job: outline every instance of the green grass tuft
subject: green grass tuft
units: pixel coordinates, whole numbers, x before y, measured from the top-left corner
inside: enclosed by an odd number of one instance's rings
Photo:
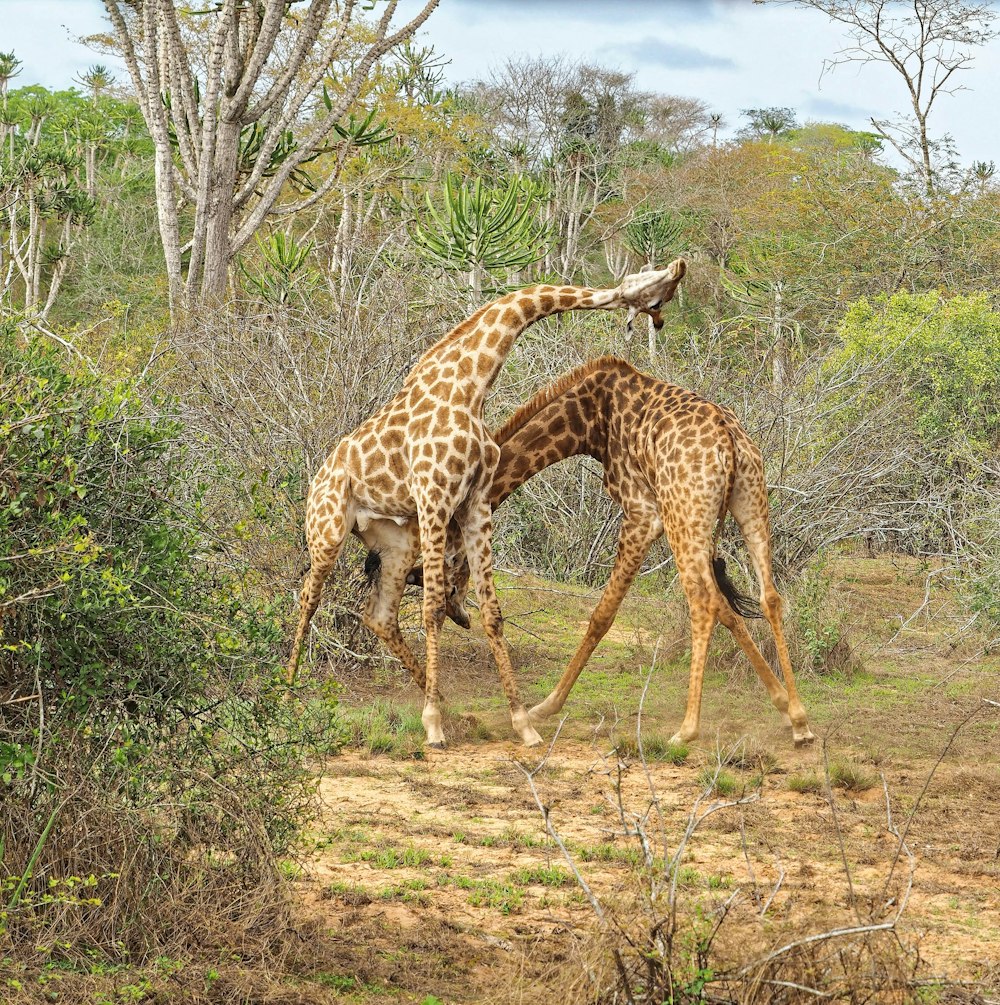
[[[824,786],[824,781],[822,777],[814,772],[809,772],[789,776],[786,783],[788,788],[792,791],[800,793],[812,793],[819,794],[823,792]]]
[[[859,765],[844,761],[838,761],[831,764],[829,770],[830,782],[832,786],[855,792],[865,791],[874,787],[878,783],[878,778],[874,773]]]
[[[346,735],[348,744],[361,748],[372,756],[384,754],[399,758],[412,758],[422,756],[425,733],[419,710],[407,706],[395,707],[385,701],[377,700],[371,706],[363,708],[349,708],[342,705],[338,707],[335,727]]]
[[[705,789],[711,789],[712,794],[724,797],[733,796],[741,787],[740,780],[731,772],[721,768],[706,767],[700,771],[697,777],[698,784]]]
[[[549,887],[561,887],[573,884],[574,878],[564,869],[558,867],[537,866],[521,868],[509,876],[509,882],[524,886],[539,885]]]
[[[689,748],[683,743],[676,744],[665,738],[655,734],[642,736],[642,754],[647,761],[663,762],[679,765],[684,763],[689,755]],[[619,742],[617,746],[619,756],[625,757],[635,760],[641,760],[638,741],[634,738],[630,737]]]

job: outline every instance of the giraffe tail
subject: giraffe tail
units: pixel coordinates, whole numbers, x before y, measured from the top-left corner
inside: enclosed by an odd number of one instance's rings
[[[759,602],[749,595],[740,591],[728,574],[725,560],[717,555],[718,546],[729,507],[736,480],[738,457],[735,440],[727,423],[726,429],[731,447],[731,464],[725,492],[720,507],[713,547],[712,569],[717,586],[733,610],[742,617],[758,619],[763,617],[763,612]]]
[[[370,589],[377,585],[381,574],[382,560],[379,552],[373,549],[367,554],[363,570],[363,581],[366,588]]]
[[[712,563],[714,577],[720,590],[730,605],[736,613],[745,618],[763,618],[763,613],[759,602],[749,595],[739,591],[735,584],[728,574],[725,559],[715,556]]]

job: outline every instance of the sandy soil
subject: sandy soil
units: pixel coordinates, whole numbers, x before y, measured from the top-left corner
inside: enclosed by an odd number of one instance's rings
[[[473,636],[453,636],[448,750],[403,758],[349,749],[324,765],[315,850],[299,883],[303,913],[338,944],[336,971],[318,976],[355,1000],[423,1001],[430,994],[446,1002],[591,1001],[591,975],[610,965],[597,933],[617,925],[634,934],[666,903],[649,897],[664,881],[663,859],[674,855],[720,751],[738,764],[728,766],[736,787],[727,800],[751,800],[714,812],[683,842],[678,875],[679,931],[691,933],[728,902],[728,912],[712,946],[715,969],[738,968],[794,939],[838,928],[886,922],[907,899],[896,929],[901,960],[928,981],[937,975],[996,988],[1000,971],[1000,768],[997,757],[998,719],[984,711],[962,728],[938,764],[951,733],[988,692],[995,697],[999,668],[994,658],[946,649],[947,612],[909,626],[905,636],[895,638],[892,618],[859,617],[852,627],[868,649],[854,673],[803,676],[803,688],[817,734],[826,741],[796,751],[768,704],[717,635],[715,669],[707,682],[702,738],[683,763],[641,762],[632,748],[642,677],[636,674],[658,646],[678,659],[664,683],[651,686],[643,735],[669,735],[676,723],[686,684],[683,649],[660,638],[676,630],[676,610],[651,622],[649,599],[635,598],[571,699],[574,710],[551,751],[529,751],[502,738],[509,733],[481,642]],[[510,632],[531,695],[544,693],[572,650],[594,596],[578,591],[544,596],[522,586],[506,598],[516,623],[525,611],[541,612],[550,637],[567,625],[555,647],[540,645],[537,634]],[[836,582],[849,618],[877,603],[906,610],[920,591],[909,571],[855,562]],[[792,791],[802,777],[825,775],[825,761],[860,773],[858,789]],[[553,829],[569,851],[572,868],[553,840],[524,774],[546,757],[534,780]],[[414,707],[413,690],[390,676],[378,689],[381,698]],[[652,871],[641,867],[642,845],[633,832],[639,818],[658,860]],[[360,706],[375,693],[349,681],[347,691]],[[901,853],[892,829],[903,831],[914,862]],[[722,796],[702,797],[701,812]],[[605,914],[601,922],[584,886]]]

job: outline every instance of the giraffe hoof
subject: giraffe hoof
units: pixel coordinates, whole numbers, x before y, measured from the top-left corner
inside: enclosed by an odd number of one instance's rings
[[[433,742],[429,741],[425,744],[427,748],[435,750],[445,750],[447,747],[447,742],[444,740]]]
[[[814,742],[815,738],[811,731],[807,731],[804,735],[798,737],[794,737],[794,745],[797,749],[805,747],[810,745]]]

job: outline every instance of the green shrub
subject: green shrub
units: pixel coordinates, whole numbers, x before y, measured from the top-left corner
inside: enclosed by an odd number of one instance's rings
[[[956,436],[970,439],[980,452],[996,442],[1000,432],[1000,414],[994,405],[1000,398],[1000,312],[995,311],[986,292],[946,299],[939,291],[922,293],[900,292],[854,302],[846,313],[839,329],[846,357],[864,363],[878,363],[900,377],[910,390],[915,427],[923,436],[933,439]]]
[[[0,925],[0,941],[34,943],[43,928],[49,940],[70,925],[74,944],[121,945],[138,954],[156,948],[157,932],[213,923],[211,918],[280,915],[281,857],[292,850],[313,798],[314,781],[306,770],[303,754],[314,749],[331,711],[325,702],[276,701],[285,633],[280,612],[254,603],[238,580],[210,562],[213,540],[200,524],[198,473],[176,442],[180,427],[167,402],[141,399],[139,386],[106,382],[70,368],[47,345],[19,339],[9,330],[0,337],[0,608],[0,677],[7,685],[0,759],[0,847],[4,848],[0,888],[21,891]]]

